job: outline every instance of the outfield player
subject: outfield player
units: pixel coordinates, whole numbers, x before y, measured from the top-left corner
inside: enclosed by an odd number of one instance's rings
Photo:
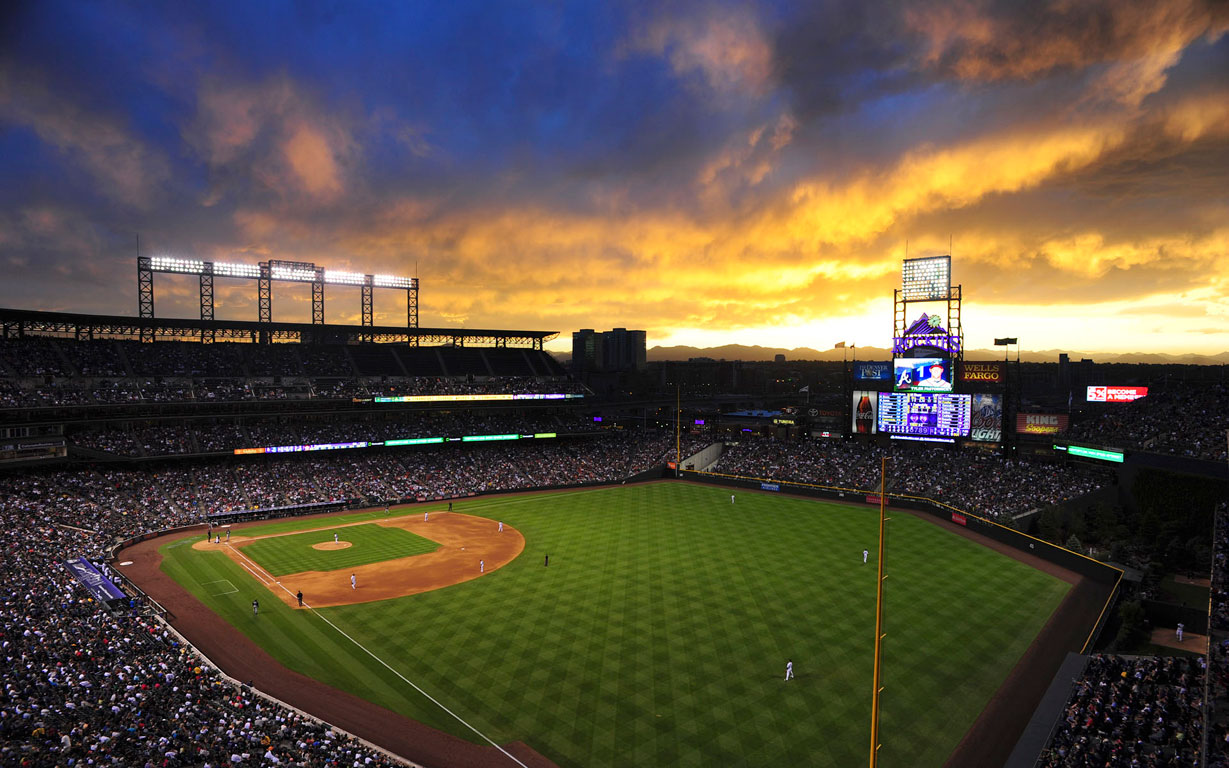
[[[787,660],[785,675],[785,682],[794,678],[793,664],[792,660]]]
[[[733,494],[731,494],[730,501],[731,499],[731,504],[734,504],[735,502],[735,495]]]
[[[356,574],[352,574],[350,578],[352,589],[352,590],[356,589]]]
[[[258,600],[254,599],[252,602],[252,608],[254,616],[258,615],[259,609],[259,605]]]
[[[865,549],[863,551],[863,562],[865,565],[868,561],[869,551]]]

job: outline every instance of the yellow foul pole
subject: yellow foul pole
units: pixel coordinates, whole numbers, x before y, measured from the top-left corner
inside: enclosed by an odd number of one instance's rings
[[[880,505],[877,573],[876,619],[874,650],[871,738],[869,764],[870,768],[877,768],[877,753],[880,746],[879,733],[879,704],[881,689],[881,642],[884,635],[883,628],[883,582],[885,578],[884,572],[886,492],[886,463],[889,457],[884,456],[881,461],[881,470]]]
[[[676,452],[676,477],[681,469],[681,427],[680,423],[681,411],[681,389],[676,384],[676,399],[675,422]]]

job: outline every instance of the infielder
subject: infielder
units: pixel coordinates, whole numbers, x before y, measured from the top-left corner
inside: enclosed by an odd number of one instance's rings
[[[499,521],[498,526],[498,531],[502,533],[504,529],[504,527],[502,521]]]
[[[1183,638],[1184,627],[1184,623],[1178,623],[1176,629],[1176,637],[1179,642],[1182,642]]]
[[[792,660],[787,660],[785,675],[785,682],[794,678],[793,664]]]
[[[356,575],[352,574],[350,578],[352,590],[356,589]]]
[[[303,608],[303,594],[300,589],[297,593],[298,606]]]
[[[428,520],[429,512],[424,511],[424,523],[429,521]]]
[[[339,536],[337,532],[335,532],[334,535],[334,542],[337,543],[339,542]]]
[[[484,560],[480,559],[480,573],[484,573],[484,568],[485,568],[484,564]]]

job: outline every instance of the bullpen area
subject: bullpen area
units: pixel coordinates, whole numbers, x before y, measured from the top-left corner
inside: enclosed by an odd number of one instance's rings
[[[872,508],[751,492],[664,481],[650,484],[460,501],[451,515],[436,504],[238,527],[208,545],[203,534],[181,535],[134,547],[135,577],[166,601],[186,633],[219,617],[240,633],[233,647],[255,646],[317,688],[300,706],[310,711],[326,685],[351,709],[372,702],[372,720],[388,711],[478,745],[523,742],[557,766],[850,766],[866,762],[869,728],[878,512]],[[1069,583],[905,512],[889,521],[880,766],[942,766],[1071,588]],[[490,746],[492,765],[517,764]],[[796,680],[783,680],[786,660],[793,659]]]

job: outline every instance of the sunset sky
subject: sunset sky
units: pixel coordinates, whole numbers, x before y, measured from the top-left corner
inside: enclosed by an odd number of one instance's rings
[[[334,269],[421,276],[421,326],[558,330],[562,349],[577,328],[643,327],[651,345],[888,346],[901,258],[953,252],[953,279],[964,286],[967,347],[989,347],[994,336],[1017,335],[1024,350],[1225,352],[1229,341],[1229,4],[1185,0],[907,3],[853,0],[839,3],[221,2],[198,3],[30,2],[0,9],[0,306],[136,315],[136,237],[143,253],[253,263],[270,257],[309,261]],[[158,315],[196,316],[196,279],[156,276]],[[218,317],[255,320],[255,283],[218,280]],[[310,321],[308,287],[274,284],[274,319]],[[330,287],[325,304],[329,321],[358,322],[358,289]],[[376,291],[377,323],[404,323],[404,294]]]

